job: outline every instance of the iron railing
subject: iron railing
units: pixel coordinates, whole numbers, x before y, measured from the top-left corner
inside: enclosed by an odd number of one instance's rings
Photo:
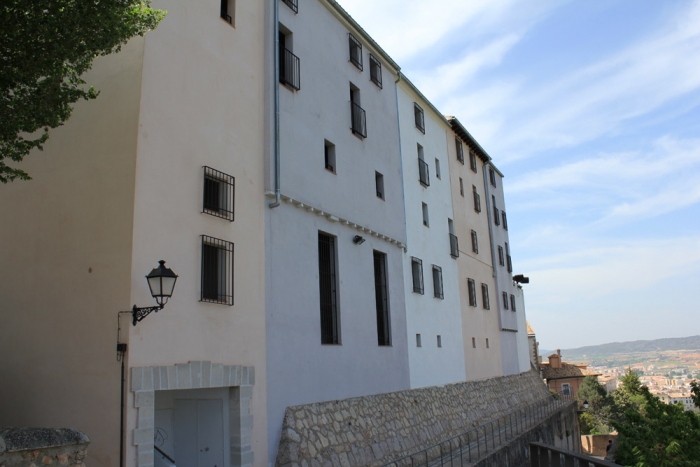
[[[355,134],[365,138],[367,137],[366,126],[366,115],[365,110],[360,107],[357,103],[351,101],[352,132]]]
[[[348,33],[349,39],[349,61],[355,65],[359,70],[363,70],[363,66],[362,45],[352,34]]]
[[[422,185],[426,187],[430,185],[429,178],[429,167],[427,163],[423,160],[419,158],[418,160],[419,170],[419,180]]]
[[[369,58],[370,60],[370,77],[371,81],[375,83],[380,89],[383,87],[382,80],[382,74],[381,63],[375,58],[370,54]]]
[[[227,8],[226,8],[222,6],[220,14],[220,17],[226,21],[230,24],[233,24],[233,20],[231,15],[229,14],[228,13]]]
[[[455,258],[459,257],[458,243],[458,239],[455,235],[450,233],[449,235],[450,241],[450,253],[453,258]]]
[[[511,255],[507,255],[507,268],[508,272],[512,272],[513,271]]]
[[[283,0],[284,3],[296,13],[294,14],[298,13],[298,0]]]
[[[286,49],[280,50],[281,57],[280,78],[280,83],[287,85],[296,90],[300,90],[300,59],[290,51]]]
[[[530,467],[617,467],[617,464],[602,460],[597,459],[584,455],[536,442],[530,442]]]
[[[441,466],[460,467],[476,461],[493,452],[501,446],[539,424],[557,412],[571,404],[570,402],[548,396],[525,407],[506,414],[498,419],[490,420],[468,431],[405,457],[387,463],[382,467],[428,467]],[[572,438],[571,447],[576,450],[578,446]],[[567,448],[571,437],[566,437]]]
[[[457,155],[457,160],[463,164],[464,164],[464,158],[463,145],[462,141],[458,138],[455,138],[456,149]]]

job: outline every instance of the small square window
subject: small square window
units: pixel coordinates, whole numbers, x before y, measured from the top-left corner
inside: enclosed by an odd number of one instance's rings
[[[442,342],[441,335],[437,335],[437,346],[438,348],[442,348]]]
[[[359,70],[363,70],[362,44],[351,34],[348,34],[349,38],[349,61],[355,65]]]
[[[231,221],[234,221],[234,198],[235,178],[229,175],[206,166],[204,167],[203,208],[202,212]]]
[[[331,172],[336,173],[336,149],[334,144],[326,140],[324,142],[324,160],[325,168]]]
[[[470,306],[475,307],[477,306],[477,296],[476,292],[475,281],[472,279],[468,279],[469,304]]]
[[[418,347],[422,347],[421,334],[416,334],[416,346]]]
[[[233,274],[234,244],[227,241],[202,235],[201,268],[201,293],[200,300],[204,302],[217,303],[233,306]]]
[[[435,162],[436,178],[441,179],[441,174],[439,158],[438,160],[436,157]]]
[[[464,196],[464,190],[463,179],[461,177],[459,178],[460,194],[463,198]]]
[[[482,302],[483,309],[490,310],[490,301],[489,296],[488,285],[483,283],[481,284],[482,292],[482,298],[483,304]]]
[[[433,265],[432,270],[433,274],[434,298],[444,299],[443,287],[442,272],[441,267],[437,266],[438,265]]]
[[[221,0],[220,17],[233,26],[235,23],[235,0]]]
[[[470,167],[472,171],[477,172],[477,165],[476,156],[474,152],[470,150],[469,152],[470,162]]]
[[[384,190],[384,183],[383,176],[380,172],[375,172],[375,174],[376,196],[381,199],[385,199]]]
[[[426,203],[422,203],[422,207],[423,223],[424,226],[429,227],[429,221],[428,206]]]
[[[455,138],[456,150],[457,156],[457,160],[463,164],[464,164],[464,154],[463,145],[462,141],[458,138]]]
[[[422,261],[418,258],[412,257],[411,260],[412,273],[413,291],[415,293],[424,294],[424,287],[423,278]]]
[[[422,108],[416,103],[414,103],[414,112],[415,124],[416,128],[424,134],[425,134],[424,112]]]
[[[382,72],[381,63],[371,54],[369,55],[370,63],[370,80],[377,85],[380,89],[383,87],[382,82]]]

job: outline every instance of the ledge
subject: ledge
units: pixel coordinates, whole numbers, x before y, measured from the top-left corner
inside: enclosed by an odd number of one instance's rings
[[[89,443],[89,438],[81,432],[73,429],[63,428],[54,429],[50,428],[18,427],[11,427],[7,428],[0,428],[0,453],[21,451],[69,445],[73,445]]]

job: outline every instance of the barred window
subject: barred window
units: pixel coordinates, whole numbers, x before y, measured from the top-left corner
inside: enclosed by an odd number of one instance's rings
[[[224,240],[202,235],[201,270],[201,295],[200,300],[204,302],[223,304],[233,306],[233,295],[234,289],[233,285],[234,249],[234,244]]]
[[[383,346],[387,346],[391,345],[391,338],[389,312],[389,306],[386,273],[386,254],[376,251],[373,252],[374,264],[375,296],[378,340],[378,345]]]
[[[507,219],[505,211],[501,211],[503,228],[506,230],[508,230],[507,221]]]
[[[203,205],[202,212],[231,221],[234,221],[234,207],[235,177],[216,170],[210,167],[204,166]]]
[[[516,307],[515,296],[512,294],[510,295],[511,311],[515,312],[516,311]]]
[[[369,55],[370,61],[370,80],[377,85],[380,89],[383,87],[382,82],[382,72],[381,63],[371,54]]]
[[[508,310],[509,308],[508,292],[502,292],[503,306],[505,310]]]
[[[477,296],[476,292],[475,281],[472,279],[468,279],[469,304],[470,306],[475,307],[477,306]]]
[[[475,230],[471,230],[471,231],[472,251],[477,254],[478,254],[478,242],[477,233]]]
[[[484,309],[489,310],[490,310],[490,304],[488,286],[489,285],[481,283],[482,293],[482,299],[483,303],[482,304]]]
[[[336,264],[335,237],[319,232],[318,237],[319,267],[319,281],[320,303],[321,325],[321,338],[322,344],[340,344],[337,289]]]
[[[298,12],[298,0],[283,0],[286,5],[291,9],[293,10],[296,15]]]
[[[420,130],[421,132],[425,134],[424,112],[422,108],[416,103],[414,103],[414,112],[415,124],[416,128]]]
[[[443,287],[442,272],[442,268],[436,265],[433,265],[432,268],[433,277],[434,295],[435,298],[444,299]]]
[[[221,0],[220,17],[226,21],[233,26],[235,23],[235,0]]]
[[[492,186],[496,187],[496,179],[494,170],[490,166],[489,170],[490,182]]]
[[[353,35],[349,33],[349,61],[353,63],[358,69],[363,70],[362,45]]]
[[[418,258],[412,257],[411,260],[412,271],[413,289],[414,293],[424,294],[423,270],[422,265],[422,261]]]
[[[494,195],[492,195],[493,212],[494,216],[494,221],[497,226],[500,225],[500,218],[499,211],[496,205],[496,200]]]
[[[480,196],[477,192],[475,186],[473,186],[473,192],[474,210],[477,212],[481,212],[481,209]]]
[[[504,252],[503,247],[499,245],[497,248],[498,250],[498,255],[499,263],[502,267],[503,266],[505,265]]]
[[[472,151],[470,149],[469,153],[470,163],[470,167],[472,171],[477,172],[477,167],[476,154]]]
[[[456,150],[457,156],[457,160],[463,164],[464,164],[464,154],[463,145],[462,141],[458,138],[455,138]]]

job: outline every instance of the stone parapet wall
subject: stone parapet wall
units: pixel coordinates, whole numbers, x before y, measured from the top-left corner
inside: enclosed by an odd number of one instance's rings
[[[286,410],[276,464],[279,467],[332,467],[379,466],[395,459],[412,453],[469,430],[489,420],[498,418],[508,413],[547,397],[550,393],[536,372],[531,371],[522,374],[482,380],[408,390],[376,395],[290,407]]]
[[[25,467],[48,466],[75,467],[85,467],[84,461],[89,443],[88,436],[76,430],[70,429],[32,428],[22,427],[20,428],[0,428],[0,467]]]

